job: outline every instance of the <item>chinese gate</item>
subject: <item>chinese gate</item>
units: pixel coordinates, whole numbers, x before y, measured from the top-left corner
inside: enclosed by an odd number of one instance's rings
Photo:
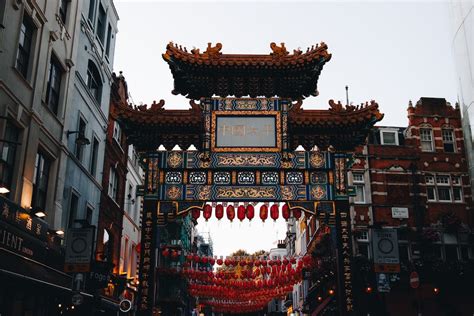
[[[292,209],[298,209],[311,214],[325,211],[335,218],[337,242],[338,302],[341,314],[350,314],[354,311],[351,283],[351,262],[352,252],[350,232],[350,219],[347,189],[346,169],[351,162],[351,151],[364,142],[368,131],[382,117],[375,102],[359,106],[345,105],[329,101],[330,110],[302,110],[302,100],[309,95],[317,95],[316,84],[323,66],[331,57],[324,43],[308,49],[306,53],[296,50],[290,55],[284,46],[271,45],[272,53],[268,55],[225,55],[220,52],[222,45],[210,46],[202,53],[195,49],[190,52],[171,43],[163,57],[169,65],[175,80],[175,92],[191,98],[189,110],[164,110],[164,101],[134,108],[124,105],[116,115],[123,126],[129,141],[139,149],[145,168],[145,177],[138,309],[141,315],[151,315],[155,304],[156,292],[156,262],[158,223],[186,214],[194,209],[202,210],[206,202],[284,202]],[[161,144],[170,149],[177,145],[182,149],[194,145],[196,150],[157,150]],[[307,149],[302,151],[294,150],[300,145]]]

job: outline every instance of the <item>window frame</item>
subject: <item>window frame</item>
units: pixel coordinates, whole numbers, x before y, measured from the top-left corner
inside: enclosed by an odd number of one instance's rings
[[[100,105],[101,104],[102,94],[102,87],[103,89],[102,78],[100,72],[96,64],[91,60],[89,60],[88,63],[87,70],[86,83],[87,89],[92,96],[95,101]]]
[[[35,158],[35,162],[33,178],[32,183],[32,195],[31,206],[46,213],[47,200],[48,196],[48,189],[52,164],[53,163],[49,156],[46,155],[42,150],[38,150]]]
[[[99,41],[104,47],[106,37],[107,23],[107,12],[103,6],[102,3],[99,2],[97,18],[96,36],[99,40]]]
[[[22,132],[22,128],[16,125],[10,120],[6,120],[6,122],[3,137],[2,137],[6,142],[0,140],[0,183],[6,186],[11,192],[4,194],[8,197],[13,194],[13,190],[12,186],[17,168],[15,166],[17,162],[16,158],[17,154],[17,149],[19,145],[19,141],[21,137]]]
[[[46,88],[46,92],[45,101],[48,109],[56,115],[58,114],[61,94],[62,81],[65,71],[58,59],[54,54],[51,54],[48,73],[48,79]],[[52,91],[56,94],[56,104],[50,104],[52,103],[50,95]],[[57,75],[55,82],[57,87],[53,87],[51,83],[53,74],[54,71]]]
[[[362,204],[366,203],[365,181],[365,176],[363,172],[352,172],[352,181],[353,185],[355,188],[356,192],[356,196],[353,197],[355,205],[356,204]],[[358,201],[359,195],[359,191],[362,192],[362,199]],[[355,175],[356,176],[360,176],[361,178],[360,179],[356,179]]]
[[[434,140],[433,133],[433,129],[430,127],[421,127],[420,130],[419,135],[420,133],[420,145],[421,151],[426,152],[434,152],[435,150]],[[426,134],[425,136],[429,136],[429,140],[427,139],[423,139],[423,135],[422,137],[423,132],[429,132],[429,135]],[[425,144],[429,143],[430,145],[430,150],[425,149],[423,146],[424,142]]]
[[[92,142],[90,158],[89,169],[90,174],[95,178],[96,176],[97,170],[98,154],[100,150],[100,142],[96,136],[97,135],[93,135],[92,138]],[[97,148],[96,146],[97,143]]]
[[[445,127],[441,129],[442,134],[443,148],[444,152],[447,153],[456,153],[456,141],[454,129],[449,127]],[[452,151],[447,150],[447,145],[451,145],[452,147]],[[448,132],[449,132],[449,134],[445,134]],[[449,137],[444,137],[447,136]]]
[[[70,0],[61,0],[59,1],[59,5],[58,14],[60,19],[64,26],[67,22],[67,17],[69,6]]]
[[[19,32],[17,51],[15,61],[15,69],[22,75],[24,79],[29,80],[31,65],[32,53],[34,49],[34,40],[37,28],[36,27],[32,17],[28,15],[25,10]],[[27,45],[25,45],[25,39],[29,39]]]
[[[398,130],[396,129],[388,129],[382,128],[384,129],[380,129],[380,135],[381,145],[390,146],[399,146],[399,139]],[[384,134],[393,134],[394,136],[394,143],[386,143],[384,139]]]
[[[118,174],[116,170],[116,169],[111,166],[109,171],[108,192],[108,196],[114,200],[116,202],[117,202],[118,190]]]
[[[73,228],[75,223],[74,224],[75,219],[77,219],[79,207],[80,199],[80,195],[77,191],[72,188],[71,187],[71,191],[69,199],[68,210],[68,228]],[[72,201],[73,203],[73,198],[75,198],[76,204],[75,202],[74,209],[73,208]]]
[[[441,174],[426,174],[425,176],[426,194],[427,202],[450,203],[464,203],[462,184],[462,176],[460,175],[445,174],[439,173]],[[446,191],[449,195],[449,199],[442,199],[440,198],[446,196]],[[455,196],[457,196],[461,199],[456,199]],[[459,192],[456,195],[455,192]],[[429,191],[432,193],[430,195]],[[432,195],[432,198],[429,196]]]

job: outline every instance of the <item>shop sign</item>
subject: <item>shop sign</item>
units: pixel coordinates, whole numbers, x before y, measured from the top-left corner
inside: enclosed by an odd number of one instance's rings
[[[92,264],[90,273],[88,273],[87,288],[95,290],[96,289],[102,289],[107,287],[110,280],[110,273],[113,266],[111,263],[105,262],[97,262],[97,261]]]
[[[3,248],[18,254],[24,256],[34,259],[41,262],[45,260],[46,256],[46,244],[43,242],[27,234],[21,230],[0,220],[0,248]]]
[[[79,306],[79,305],[83,304],[84,298],[80,293],[77,293],[73,295],[71,301],[72,299],[72,304],[75,306]]]
[[[409,218],[408,208],[400,207],[392,207],[391,212],[392,210],[392,218],[407,219]]]
[[[47,241],[47,236],[48,226],[46,222],[38,218],[30,216],[30,215],[27,211],[11,201],[1,196],[0,197],[0,219],[43,241]]]

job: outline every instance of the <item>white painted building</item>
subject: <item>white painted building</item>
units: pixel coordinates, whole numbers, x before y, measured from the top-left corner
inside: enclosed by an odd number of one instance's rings
[[[139,164],[139,157],[133,146],[129,146],[127,168],[127,175],[125,191],[125,199],[124,208],[123,227],[121,244],[120,265],[120,273],[125,275],[130,279],[138,280],[138,273],[139,255],[137,252],[137,246],[140,242],[141,231],[140,216],[142,200],[142,196],[137,196],[137,187],[143,184],[143,177],[144,173]]]

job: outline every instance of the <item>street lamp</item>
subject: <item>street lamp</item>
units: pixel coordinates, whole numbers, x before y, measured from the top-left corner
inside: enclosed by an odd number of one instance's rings
[[[72,134],[79,134],[75,141],[76,144],[80,146],[87,145],[91,144],[90,143],[89,139],[85,137],[84,133],[85,132],[80,130],[76,131],[72,131],[68,130],[67,133],[67,137]]]

